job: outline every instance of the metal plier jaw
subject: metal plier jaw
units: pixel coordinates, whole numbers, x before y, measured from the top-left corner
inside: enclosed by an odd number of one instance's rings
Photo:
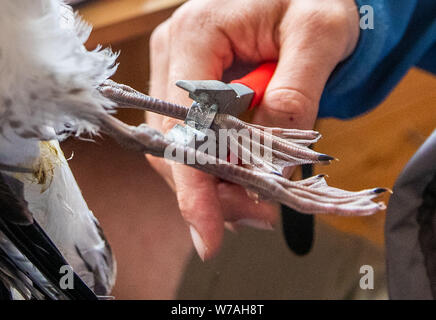
[[[189,97],[195,101],[191,107],[191,108],[197,105],[208,107],[217,106],[217,112],[229,114],[236,116],[246,110],[250,104],[254,95],[254,91],[246,86],[238,83],[233,83],[227,84],[220,81],[212,80],[195,81],[185,80],[181,80],[176,83],[177,86],[189,92]]]
[[[255,97],[262,96],[272,76],[276,66],[275,64],[264,64],[254,71],[245,77],[239,80],[233,81],[229,84],[216,80],[181,80],[176,83],[177,86],[189,92],[189,97],[194,100],[185,119],[185,126],[177,125],[168,133],[167,137],[174,140],[188,145],[196,136],[197,140],[203,140],[205,134],[212,124],[217,113],[223,113],[237,116],[245,111],[251,106]]]

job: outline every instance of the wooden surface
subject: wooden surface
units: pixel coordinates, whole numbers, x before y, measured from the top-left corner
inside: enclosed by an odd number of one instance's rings
[[[93,1],[79,7],[79,11],[85,20],[93,25],[93,32],[87,44],[88,48],[94,48],[98,44],[106,45],[124,41],[148,33],[152,30],[161,22],[171,15],[174,9],[187,0],[101,0],[99,1]]]
[[[392,188],[397,177],[410,158],[436,127],[436,77],[414,68],[408,74],[383,104],[368,114],[350,121],[342,121],[330,119],[318,121],[317,128],[324,136],[316,145],[315,149],[337,157],[341,161],[332,163],[329,167],[317,167],[316,172],[329,174],[328,183],[333,186],[351,190],[374,187],[378,186]],[[383,243],[384,212],[373,216],[361,218],[323,217],[320,218],[344,231],[359,234],[380,245]],[[387,201],[388,197],[383,198]]]

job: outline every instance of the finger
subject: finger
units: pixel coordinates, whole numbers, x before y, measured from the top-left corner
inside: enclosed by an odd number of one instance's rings
[[[221,244],[224,230],[224,223],[221,205],[217,195],[217,179],[214,177],[177,163],[173,165],[173,175],[176,188],[177,199],[181,213],[188,225],[194,245],[200,257],[203,261],[211,258],[216,254]]]
[[[179,80],[186,80],[213,79],[217,80],[221,79],[223,71],[230,66],[233,59],[233,53],[229,41],[224,34],[219,31],[216,27],[208,25],[200,33],[192,32],[192,30],[184,30],[189,27],[189,23],[187,26],[182,23],[174,22],[172,28],[174,33],[179,38],[171,43],[170,58],[171,64],[169,69],[168,86],[168,97],[170,97],[178,102],[183,101],[187,103],[191,101],[188,97],[186,92],[175,87],[175,82]]]
[[[171,165],[167,162],[164,159],[147,154],[145,156],[151,166],[160,174],[173,192],[176,192],[176,188],[173,177]]]
[[[323,2],[316,1],[316,6],[312,0],[307,1],[293,1],[283,19],[279,29],[280,52],[278,65],[275,73],[268,87],[261,105],[253,121],[260,123],[288,128],[311,129],[317,116],[319,102],[326,83],[330,75],[338,63],[345,58],[349,50],[349,43],[353,41],[349,39],[349,29],[344,30],[344,19],[349,19],[350,11],[340,8],[335,13],[335,8],[323,8]],[[354,13],[357,15],[357,8]]]
[[[191,32],[199,25],[191,25],[199,21],[195,19],[185,19],[183,11],[172,18],[170,24],[171,44],[169,52],[169,58],[171,62],[169,66],[166,100],[189,105],[191,101],[186,92],[179,89],[173,84],[178,80],[219,79],[225,67],[231,63],[232,53],[230,46],[226,46],[226,37],[209,24],[199,32]],[[177,197],[182,215],[188,224],[195,247],[199,255],[203,260],[211,258],[218,250],[221,244],[224,227],[223,214],[216,187],[217,179],[211,176],[179,164],[175,164],[171,167],[177,193]],[[170,127],[174,124],[170,119],[163,124]]]
[[[254,200],[248,196],[247,191],[242,187],[238,185],[225,182],[218,183],[219,198],[222,205],[225,220],[236,224],[237,225],[243,225],[265,230],[272,230],[278,219],[278,205],[264,201]]]
[[[166,99],[167,90],[169,61],[170,38],[169,37],[169,22],[165,21],[155,29],[151,37],[150,42],[150,95],[157,98]],[[154,169],[162,176],[173,191],[175,191],[175,186],[172,175],[172,170],[170,164],[163,159],[155,157],[151,155],[146,155],[147,159]],[[146,112],[146,121],[150,126],[164,132],[163,123],[164,117],[155,113],[150,112]]]
[[[155,29],[150,40],[150,96],[166,100],[167,94],[170,56],[169,56],[171,45],[170,32],[170,24],[168,20]],[[156,129],[163,130],[163,121],[166,117],[150,112],[147,112],[146,116],[148,124]]]
[[[150,39],[150,95],[157,98],[165,99],[168,79],[169,57],[170,42],[169,31],[169,21],[167,20],[156,28],[153,32]]]

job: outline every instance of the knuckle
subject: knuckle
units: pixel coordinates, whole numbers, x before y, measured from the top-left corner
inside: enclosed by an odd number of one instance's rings
[[[329,4],[331,5],[305,6],[305,14],[302,15],[307,22],[307,26],[314,29],[319,32],[326,33],[334,33],[346,30],[348,26],[348,11],[343,5],[333,4]]]
[[[321,14],[323,19],[319,19],[322,21],[323,27],[332,32],[336,32],[344,30],[347,27],[348,23],[348,18],[346,10],[341,6],[333,6],[333,8],[326,10],[324,9]]]
[[[196,14],[197,10],[190,10],[189,1],[187,4],[181,7],[175,11],[171,17],[171,27],[182,27]]]
[[[264,100],[265,104],[271,109],[277,111],[287,113],[291,113],[297,115],[304,114],[306,110],[315,103],[305,94],[299,90],[291,88],[278,88],[270,91]]]
[[[168,24],[169,23],[165,22],[155,28],[151,35],[150,40],[150,49],[153,51],[161,51],[165,50],[167,45],[168,29]]]
[[[180,212],[184,219],[189,222],[192,222],[192,220],[195,220],[195,210],[191,204],[191,202],[183,198],[180,198],[180,196],[178,196],[178,204]]]
[[[191,33],[195,30],[201,30],[201,27],[206,25],[211,22],[212,17],[212,13],[216,10],[213,10],[213,6],[216,5],[216,1],[204,0],[202,1],[190,1],[186,3],[174,12],[171,18],[171,35],[178,35],[187,32]]]
[[[299,7],[294,11],[298,13],[298,17],[295,22],[291,23],[292,28],[285,28],[284,38],[294,31],[296,25],[302,26],[302,32],[304,45],[308,47],[312,47],[314,42],[322,48],[328,50],[329,55],[340,58],[352,43],[356,32],[354,15],[357,11],[337,1],[333,1],[329,4],[322,0],[318,5],[314,5],[313,1],[307,0],[307,2],[299,2]]]

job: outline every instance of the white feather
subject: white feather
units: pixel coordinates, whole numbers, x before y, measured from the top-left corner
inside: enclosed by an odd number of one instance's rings
[[[108,289],[113,287],[115,281],[116,269],[115,262],[109,260],[107,244],[101,236],[97,227],[98,222],[88,207],[57,141],[47,143],[52,151],[53,162],[58,161],[53,169],[52,177],[43,184],[29,183],[29,181],[24,185],[25,197],[34,216],[78,274],[90,287],[94,288],[94,274],[88,270],[82,257],[77,250],[79,249],[95,256],[107,256],[108,260],[103,273],[106,278],[102,279]],[[21,181],[26,181],[23,175]]]
[[[55,132],[72,133],[95,132],[98,128],[90,121],[98,114],[112,107],[112,103],[97,91],[96,87],[113,74],[116,69],[115,60],[117,56],[108,49],[89,51],[82,45],[89,35],[91,28],[78,17],[73,14],[70,7],[57,0],[0,0],[1,13],[0,26],[0,127],[4,130],[10,126],[17,134],[28,137],[33,135],[44,140],[54,138],[41,130],[46,126],[55,128]]]
[[[27,174],[19,174],[14,176],[24,182],[25,198],[32,213],[68,261],[90,287],[98,286],[102,294],[108,294],[114,282],[116,269],[115,262],[91,212],[88,208],[56,140],[72,134],[95,133],[98,129],[95,119],[99,114],[110,111],[114,104],[101,95],[96,88],[116,71],[115,61],[117,56],[108,49],[89,51],[83,45],[89,35],[91,28],[72,12],[71,8],[59,0],[0,0],[0,163],[46,170],[42,176],[48,178],[42,182]],[[41,149],[41,140],[55,140],[47,143]],[[47,156],[47,148],[52,151]]]

